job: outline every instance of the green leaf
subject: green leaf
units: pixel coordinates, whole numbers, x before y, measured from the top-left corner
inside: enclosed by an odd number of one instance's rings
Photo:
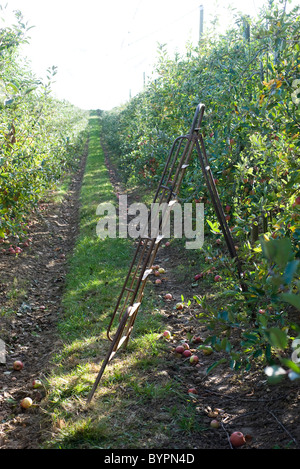
[[[219,228],[219,223],[217,222],[212,222],[209,220],[207,220],[207,222],[211,228],[211,231],[216,234],[220,234],[221,232],[221,230]]]
[[[281,296],[282,300],[292,305],[298,309],[300,310],[300,296],[299,294],[287,293],[283,293],[279,296]]]
[[[271,239],[267,241],[266,239],[262,239],[261,242],[262,249],[264,256],[272,262],[275,262],[278,266],[282,267],[286,266],[286,265],[291,258],[293,254],[291,239],[287,238],[282,239]]]
[[[272,346],[278,349],[283,350],[287,347],[288,343],[288,338],[286,332],[278,328],[270,328],[268,332],[269,340]]]
[[[284,278],[286,283],[289,284],[290,284],[292,280],[294,275],[296,272],[299,265],[299,260],[295,260],[288,263],[284,272]]]
[[[292,360],[291,359],[281,358],[280,361],[282,364],[291,370],[292,370],[296,373],[300,373],[300,366]]]
[[[210,366],[207,368],[206,373],[207,374],[208,374],[215,368],[221,364],[226,362],[226,359],[224,358],[221,359],[215,362]]]

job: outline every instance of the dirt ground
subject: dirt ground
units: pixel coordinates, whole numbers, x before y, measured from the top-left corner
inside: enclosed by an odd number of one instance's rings
[[[38,404],[43,398],[43,393],[38,389],[32,389],[32,380],[41,378],[48,373],[52,356],[60,348],[60,341],[56,331],[57,318],[61,312],[61,300],[67,268],[66,257],[72,252],[78,229],[79,194],[85,165],[85,156],[79,170],[75,175],[68,194],[61,204],[48,203],[41,206],[42,217],[33,218],[30,230],[31,244],[18,256],[0,252],[0,311],[6,310],[6,315],[0,315],[0,337],[6,344],[6,363],[0,364],[0,449],[37,449],[52,431],[45,426],[45,418]],[[231,448],[227,436],[233,431],[238,430],[249,436],[246,448],[253,449],[299,449],[300,440],[299,417],[299,385],[288,381],[278,386],[268,386],[262,370],[254,371],[243,377],[233,373],[225,366],[207,377],[202,370],[215,361],[216,357],[205,356],[192,371],[181,359],[174,358],[174,348],[182,341],[194,335],[205,335],[205,329],[200,322],[183,312],[174,310],[174,302],[180,301],[180,294],[184,285],[178,285],[171,272],[182,262],[182,253],[171,247],[158,252],[157,262],[164,265],[168,272],[164,285],[156,290],[158,295],[167,290],[174,295],[173,303],[167,301],[163,310],[166,326],[173,333],[169,344],[170,359],[165,371],[170,378],[186,374],[189,385],[196,388],[198,394],[191,398],[207,424],[215,417],[221,421],[221,431],[212,430],[199,433],[193,444],[196,449],[216,449]],[[31,412],[23,411],[19,404],[21,399],[27,396],[32,397],[37,405]],[[25,365],[21,372],[12,370],[14,360],[21,360]],[[110,177],[117,190],[121,191],[110,166]],[[18,306],[17,314],[7,314],[12,303]],[[183,290],[189,295],[187,283]]]

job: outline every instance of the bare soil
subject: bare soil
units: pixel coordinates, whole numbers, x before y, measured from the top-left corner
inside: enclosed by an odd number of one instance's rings
[[[7,313],[0,316],[0,337],[6,344],[6,362],[0,365],[0,449],[39,449],[52,431],[39,403],[44,398],[43,391],[31,388],[33,379],[41,378],[51,370],[51,359],[59,350],[61,344],[57,331],[57,320],[62,312],[61,303],[67,266],[67,257],[71,255],[78,231],[79,196],[85,165],[85,155],[79,170],[74,176],[69,192],[61,204],[49,203],[41,204],[42,217],[34,217],[30,228],[31,244],[18,256],[0,253],[1,278],[0,283],[0,308]],[[263,370],[258,369],[243,376],[233,372],[223,365],[207,376],[204,370],[222,355],[201,356],[199,364],[193,367],[185,360],[173,354],[175,347],[183,340],[188,340],[193,350],[190,339],[194,334],[204,337],[207,332],[204,326],[197,320],[193,309],[177,311],[174,306],[184,291],[187,297],[194,295],[189,281],[178,283],[172,272],[184,262],[181,251],[172,245],[159,251],[157,260],[167,271],[162,286],[156,288],[158,300],[167,292],[173,294],[173,300],[165,303],[161,310],[166,326],[173,334],[168,343],[169,360],[165,360],[165,376],[186,382],[187,387],[196,387],[197,394],[189,398],[199,414],[199,421],[207,425],[208,430],[194,433],[192,447],[196,449],[231,449],[228,437],[232,431],[240,431],[249,436],[247,444],[241,448],[250,449],[299,448],[300,437],[299,416],[299,384],[288,382],[275,386],[268,386]],[[26,412],[20,406],[20,400],[27,396],[32,397],[37,406]],[[123,189],[107,159],[111,180],[118,192]],[[22,371],[14,371],[11,366],[16,359],[25,363]],[[214,417],[221,422],[220,430],[210,429],[209,424]],[[161,441],[161,448],[173,448],[172,443]],[[181,448],[185,447],[185,441],[181,441]],[[149,417],[153,409],[149,408]]]

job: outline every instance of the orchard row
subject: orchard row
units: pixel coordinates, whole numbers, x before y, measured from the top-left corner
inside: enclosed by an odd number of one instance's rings
[[[102,114],[102,140],[108,154],[127,186],[146,188],[155,193],[168,155],[175,138],[188,133],[197,104],[205,104],[202,132],[210,163],[227,221],[243,265],[243,281],[248,290],[243,292],[221,242],[222,235],[197,158],[192,159],[182,184],[180,196],[183,202],[203,202],[205,209],[205,225],[206,241],[201,253],[204,259],[213,259],[213,266],[218,277],[218,290],[224,298],[218,309],[208,306],[204,296],[196,295],[196,302],[205,306],[201,321],[206,320],[212,332],[211,342],[228,353],[232,369],[250,368],[253,361],[257,360],[274,365],[274,382],[281,372],[273,363],[288,367],[298,378],[300,371],[299,365],[282,357],[300,333],[299,321],[294,322],[294,312],[300,309],[299,261],[300,257],[300,200],[299,196],[300,138],[299,120],[300,114],[300,48],[299,44],[300,26],[299,6],[287,14],[284,2],[277,1],[262,8],[258,19],[236,17],[235,25],[222,36],[217,36],[213,28],[207,31],[196,48],[188,44],[185,55],[169,56],[165,46],[160,46],[152,81],[137,95],[124,105]],[[231,337],[233,331],[239,331],[240,339],[239,346],[234,346]],[[197,283],[207,282],[199,264]]]
[[[1,29],[0,61],[1,69],[0,94],[0,235],[2,239],[12,235],[22,237],[21,241],[26,242],[26,226],[33,210],[37,209],[38,203],[47,191],[51,190],[62,176],[77,164],[86,140],[86,130],[88,119],[88,113],[81,111],[70,104],[53,98],[51,92],[52,81],[57,71],[54,66],[47,71],[47,78],[44,83],[34,75],[29,66],[20,55],[20,49],[23,43],[27,42],[28,27],[24,22],[21,13],[17,12],[15,26]]]

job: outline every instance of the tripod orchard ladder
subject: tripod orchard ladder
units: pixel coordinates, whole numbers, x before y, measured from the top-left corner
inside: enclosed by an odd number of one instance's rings
[[[167,209],[155,223],[158,228],[157,235],[150,237],[146,234],[139,238],[135,252],[120,294],[107,329],[107,336],[111,343],[89,395],[87,402],[91,401],[107,365],[122,346],[126,349],[143,297],[143,292],[149,276],[153,271],[152,267],[163,236],[159,234],[162,227],[162,221],[166,222],[171,208],[178,200],[179,191],[187,168],[191,159],[193,150],[196,149],[200,164],[215,212],[227,245],[231,257],[235,259],[239,277],[241,278],[241,268],[234,244],[219,197],[207,156],[202,135],[200,130],[205,108],[204,104],[200,103],[196,109],[189,133],[176,138],[171,148],[159,183],[152,203],[163,204]],[[117,321],[118,327],[113,335],[112,331]],[[114,320],[118,317],[118,321]]]

